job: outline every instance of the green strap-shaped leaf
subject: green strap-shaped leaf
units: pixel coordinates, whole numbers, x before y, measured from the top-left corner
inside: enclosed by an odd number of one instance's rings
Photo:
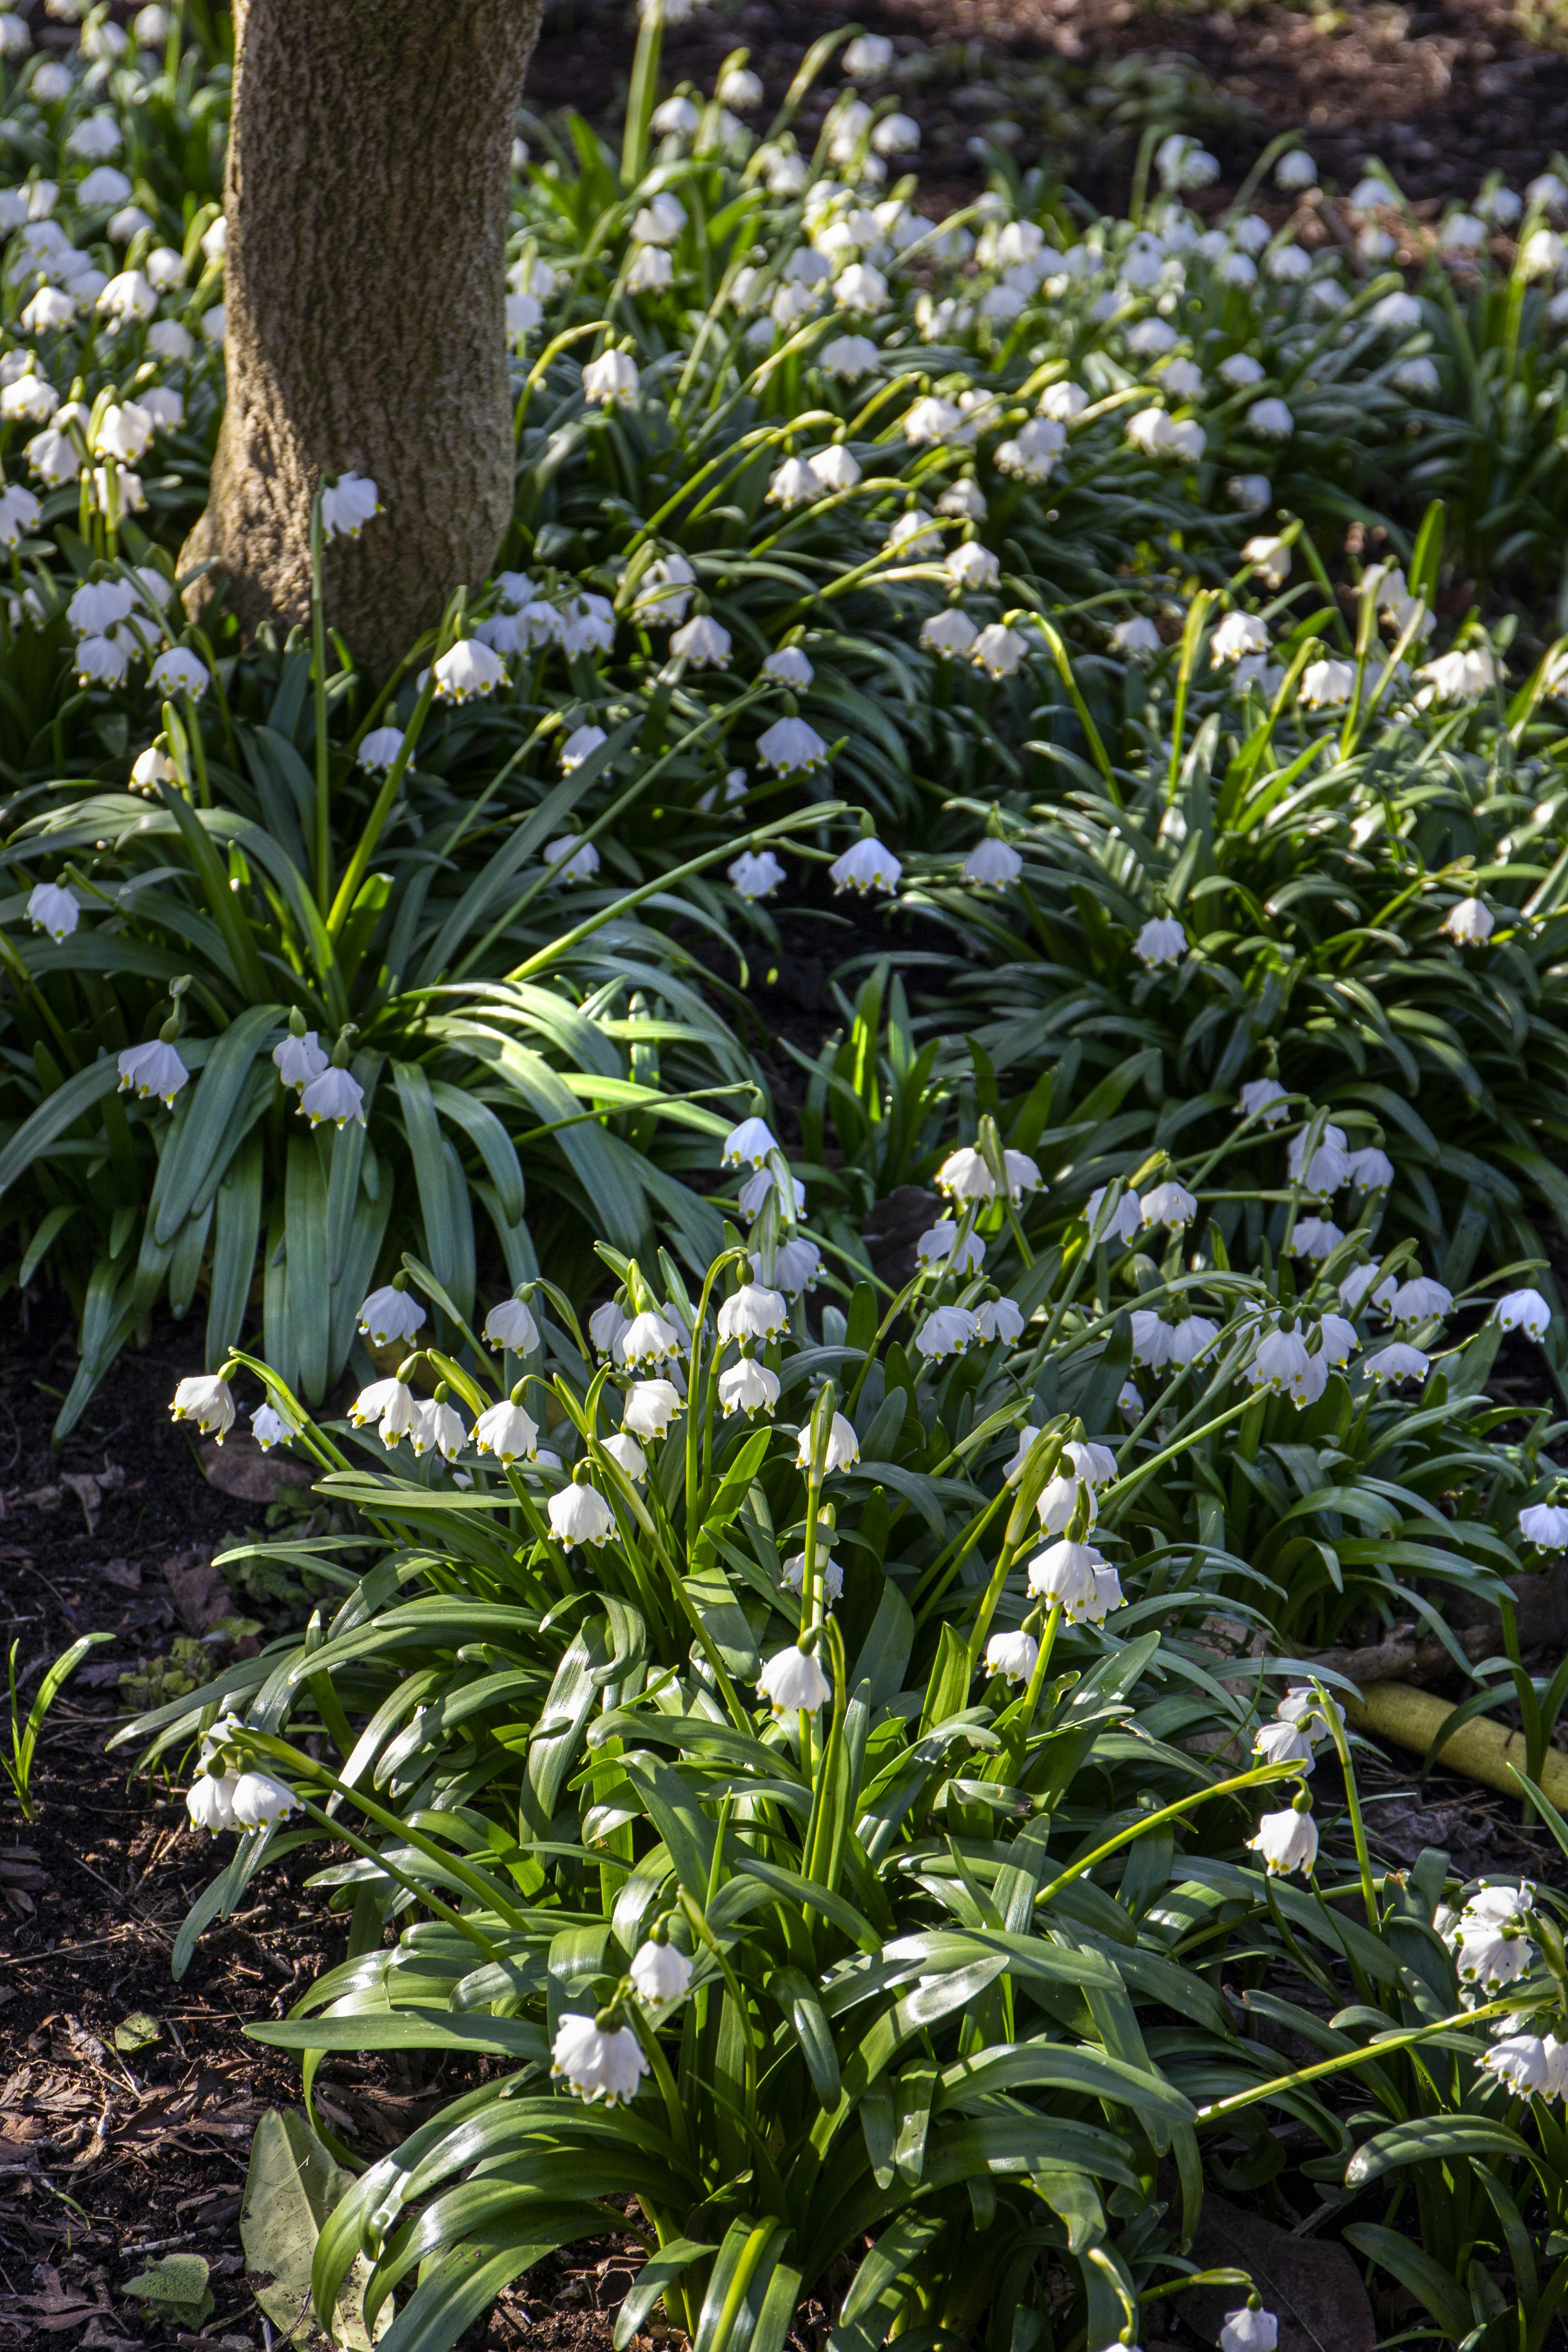
[[[484,2017],[463,2012],[392,2011],[340,2016],[264,2021],[245,2030],[248,2035],[268,2046],[296,2051],[436,2050],[504,2056],[542,2064],[549,2057],[549,2045],[543,2028],[527,2020]]]
[[[1445,2336],[1456,2343],[1464,2341],[1472,2332],[1475,2317],[1468,2296],[1446,2269],[1432,2256],[1398,2231],[1374,2223],[1352,2223],[1343,2230],[1344,2240],[1357,2252],[1386,2270],[1425,2306]]]
[[[39,1155],[47,1151],[92,1107],[119,1087],[119,1074],[116,1057],[106,1055],[81,1069],[51,1092],[0,1151],[0,1195],[4,1194]]]
[[[838,2062],[831,2028],[816,1988],[799,1968],[784,1967],[774,1969],[766,1988],[788,2019],[805,2057],[820,2106],[829,2111],[837,2106],[841,2089]]]
[[[900,2281],[946,2226],[941,2217],[910,2210],[895,2221],[861,2261],[828,2342],[827,2352],[879,2352],[907,2298]]]
[[[712,2242],[679,2237],[664,2243],[643,2265],[617,2314],[612,2338],[616,2352],[624,2352],[634,2335],[640,2331],[663,2294],[666,2286],[679,2280],[690,2265],[717,2250]]]
[[[243,1012],[216,1040],[200,1074],[190,1088],[190,1108],[181,1130],[177,1150],[166,1151],[160,1166],[153,1224],[160,1243],[171,1242],[194,1208],[248,1087],[253,1066],[268,1037],[282,1017],[280,1007],[264,1003]]]

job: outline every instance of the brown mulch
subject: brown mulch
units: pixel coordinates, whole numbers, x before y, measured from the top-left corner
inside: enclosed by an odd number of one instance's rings
[[[904,62],[927,50],[926,63],[889,85],[923,127],[919,167],[928,195],[953,203],[973,194],[987,168],[970,145],[1000,122],[1020,163],[1046,162],[1101,205],[1123,203],[1139,131],[1152,103],[1215,148],[1233,189],[1269,136],[1290,128],[1305,133],[1325,178],[1348,187],[1373,155],[1390,164],[1413,199],[1468,198],[1494,169],[1519,188],[1568,145],[1568,8],[1552,0],[1429,0],[1411,6],[1361,0],[1332,7],[1242,0],[1207,8],[1182,0],[877,0],[848,12],[836,0],[745,0],[704,9],[666,36],[665,81],[687,77],[708,85],[729,52],[742,46],[776,105],[811,41],[849,21],[892,37]],[[542,111],[570,105],[608,124],[623,102],[636,34],[630,0],[556,0],[548,10],[530,80],[529,105]],[[841,79],[831,67],[804,112],[803,130],[813,131]]]

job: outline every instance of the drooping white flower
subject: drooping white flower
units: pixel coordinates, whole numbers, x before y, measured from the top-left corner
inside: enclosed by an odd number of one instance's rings
[[[187,1812],[193,1827],[206,1830],[213,1834],[237,1827],[232,1797],[239,1776],[233,1774],[218,1775],[204,1772],[195,1779],[186,1796]]]
[[[778,1375],[749,1356],[720,1373],[717,1391],[721,1407],[726,1417],[740,1410],[750,1419],[759,1412],[772,1413],[777,1402],[781,1385]]]
[[[330,1121],[340,1129],[351,1121],[364,1125],[363,1088],[349,1070],[331,1065],[301,1089],[300,1108],[312,1128]]]
[[[727,668],[732,646],[730,633],[708,614],[700,614],[671,634],[669,647],[672,656],[685,659],[691,667]]]
[[[1429,1358],[1421,1351],[1404,1342],[1394,1342],[1366,1358],[1363,1369],[1369,1378],[1378,1383],[1403,1381],[1406,1380],[1424,1381],[1429,1369]]]
[[[1120,1240],[1126,1243],[1135,1238],[1141,1231],[1142,1221],[1141,1198],[1134,1191],[1124,1191],[1110,1218],[1101,1228],[1102,1207],[1110,1191],[1110,1187],[1098,1187],[1090,1193],[1083,1211],[1091,1236],[1100,1241]]]
[[[1153,1309],[1132,1309],[1131,1319],[1131,1343],[1133,1363],[1158,1370],[1173,1360],[1174,1328]]]
[[[1326,1260],[1344,1239],[1343,1231],[1332,1221],[1315,1217],[1302,1217],[1296,1223],[1291,1242],[1292,1254],[1315,1261]]]
[[[1167,1179],[1141,1197],[1140,1214],[1142,1225],[1163,1224],[1173,1233],[1179,1232],[1196,1216],[1198,1204],[1194,1195],[1175,1181]]]
[[[978,541],[968,541],[951,550],[944,560],[944,569],[957,586],[965,591],[982,591],[994,587],[999,576],[998,559]]]
[[[603,1449],[633,1483],[639,1484],[646,1479],[647,1468],[647,1456],[635,1436],[624,1431],[607,1436],[601,1441]]]
[[[984,1660],[985,1673],[1013,1681],[1027,1684],[1033,1675],[1038,1655],[1038,1644],[1035,1637],[1022,1630],[993,1635],[988,1641]]]
[[[773,1280],[789,1297],[795,1297],[815,1289],[822,1261],[821,1251],[817,1244],[805,1235],[797,1235],[779,1246],[775,1254]],[[752,1262],[754,1271],[761,1272],[761,1259],[753,1255]]]
[[[1538,1342],[1544,1339],[1551,1327],[1552,1311],[1546,1300],[1535,1289],[1522,1289],[1507,1293],[1498,1300],[1493,1310],[1494,1319],[1506,1330],[1521,1329],[1528,1338]]]
[[[1326,1361],[1336,1369],[1345,1367],[1352,1354],[1360,1349],[1361,1341],[1353,1325],[1343,1317],[1331,1311],[1321,1315],[1319,1326],[1322,1353]]]
[[[355,763],[368,773],[388,774],[401,753],[405,740],[404,731],[394,726],[384,726],[372,730],[362,740]]]
[[[1210,646],[1211,666],[1217,667],[1227,662],[1237,661],[1250,654],[1268,652],[1269,642],[1267,625],[1258,615],[1234,610],[1226,614],[1214,632]]]
[[[972,654],[979,635],[975,624],[961,609],[951,607],[925,618],[920,632],[920,644],[924,648],[948,657],[963,657]]]
[[[605,1499],[591,1486],[573,1481],[549,1498],[548,1515],[552,1531],[560,1542],[568,1549],[578,1545],[601,1548],[615,1532],[615,1516]]]
[[[1348,1315],[1357,1313],[1371,1292],[1371,1301],[1386,1318],[1391,1316],[1392,1302],[1397,1286],[1394,1277],[1387,1276],[1379,1283],[1376,1266],[1367,1265],[1352,1268],[1340,1285],[1339,1297]]]
[[[619,1360],[629,1367],[654,1366],[663,1362],[678,1360],[684,1349],[680,1333],[670,1321],[652,1309],[641,1312],[624,1327],[615,1345]]]
[[[1536,1948],[1512,1915],[1497,1918],[1467,1905],[1454,1933],[1457,1972],[1461,1984],[1479,1986],[1489,1992],[1517,1980],[1527,1973],[1536,1956]]]
[[[459,639],[437,659],[433,668],[435,699],[459,706],[471,699],[486,698],[507,685],[507,673],[504,662],[488,646],[476,638]]]
[[[1256,2310],[1244,2305],[1240,2309],[1226,2314],[1219,2338],[1220,2352],[1276,2352],[1279,2331],[1278,2318],[1271,2313],[1261,2308]]]
[[[190,1074],[174,1046],[160,1038],[123,1050],[118,1056],[120,1091],[133,1091],[139,1098],[154,1097],[172,1107],[175,1095],[187,1081]]]
[[[988,835],[965,856],[962,871],[963,880],[980,887],[1005,888],[1017,880],[1023,870],[1023,859],[1017,851],[1001,840]]]
[[[719,1335],[721,1340],[742,1340],[773,1338],[788,1328],[788,1309],[782,1292],[756,1284],[747,1284],[721,1304],[717,1318]]]
[[[639,376],[636,363],[629,353],[612,348],[584,366],[582,375],[582,386],[585,401],[607,408],[617,405],[629,406],[638,394]]]
[[[565,2080],[570,2089],[587,2103],[602,2102],[608,2109],[635,2097],[649,2064],[637,2034],[630,2027],[601,2028],[593,2016],[565,2011],[561,2017],[552,2047],[552,2074]]]
[[[426,1310],[409,1291],[389,1285],[374,1291],[363,1303],[357,1319],[358,1328],[379,1347],[409,1339],[426,1322]]]
[[[1520,1532],[1527,1542],[1542,1550],[1558,1550],[1568,1549],[1568,1507],[1547,1503],[1527,1507],[1520,1511],[1518,1521]]]
[[[1017,632],[999,623],[992,623],[980,631],[970,649],[969,659],[995,681],[1013,675],[1018,668],[1028,649],[1028,642]]]
[[[859,34],[846,46],[843,58],[844,71],[850,77],[868,81],[879,79],[886,76],[891,68],[894,59],[893,42],[883,35]]]
[[[1007,1296],[993,1300],[984,1301],[973,1311],[976,1336],[986,1343],[999,1339],[1005,1344],[1012,1345],[1022,1336],[1025,1327],[1025,1317],[1016,1301]]]
[[[302,1089],[330,1066],[330,1058],[320,1044],[317,1031],[310,1030],[299,1035],[288,1033],[273,1050],[272,1057],[284,1087]]]
[[[47,933],[58,942],[71,935],[78,928],[80,911],[79,903],[69,888],[44,880],[34,887],[28,898],[26,912],[28,921],[37,929]]]
[[[850,1469],[859,1460],[859,1442],[852,1423],[841,1413],[835,1412],[830,1426],[823,1465],[825,1475]],[[800,1428],[797,1443],[796,1465],[809,1469],[812,1458],[812,1425],[808,1421]]]
[[[1495,918],[1483,900],[1468,897],[1451,908],[1444,919],[1442,928],[1458,945],[1468,947],[1486,945],[1495,927]]]
[[[342,474],[333,482],[323,482],[320,495],[322,535],[329,541],[341,536],[357,540],[366,522],[384,510],[375,482],[353,470]]]
[[[1294,1764],[1303,1770],[1311,1771],[1315,1761],[1314,1743],[1310,1734],[1292,1722],[1279,1720],[1261,1725],[1254,1738],[1254,1751],[1263,1762],[1273,1764]]]
[[[1325,1198],[1337,1190],[1347,1181],[1350,1164],[1345,1132],[1335,1125],[1328,1124],[1321,1129],[1320,1139],[1310,1160],[1306,1160],[1307,1131],[1294,1137],[1288,1147],[1287,1164],[1290,1180],[1314,1198]]]
[[[171,1408],[172,1418],[177,1422],[190,1419],[203,1434],[212,1434],[219,1445],[236,1420],[235,1402],[228,1382],[216,1375],[206,1374],[184,1378],[178,1382]]]
[[[862,468],[843,443],[832,443],[809,459],[808,464],[820,491],[834,493],[846,492],[857,487],[861,478]]]
[[[1298,684],[1299,698],[1307,708],[1339,707],[1348,703],[1354,687],[1355,672],[1353,663],[1330,657],[1308,664],[1301,673]]]
[[[1109,1565],[1095,1546],[1064,1539],[1052,1545],[1028,1563],[1028,1589],[1032,1596],[1059,1606],[1068,1623],[1081,1622],[1095,1604],[1097,1571]]]
[[[242,1829],[269,1828],[300,1809],[297,1799],[289,1785],[265,1770],[250,1768],[237,1776],[228,1796],[236,1827]]]
[[[382,1445],[390,1453],[406,1437],[416,1454],[428,1450],[430,1441],[425,1433],[422,1404],[406,1381],[397,1379],[377,1386],[384,1400],[377,1432]],[[366,1391],[357,1402],[363,1403],[372,1391]]]
[[[720,1165],[727,1167],[748,1166],[754,1170],[761,1170],[770,1154],[779,1150],[778,1143],[765,1121],[756,1117],[751,1117],[740,1123],[725,1139]]]
[[[1299,1870],[1310,1875],[1317,1857],[1319,1840],[1316,1823],[1309,1811],[1293,1807],[1261,1817],[1257,1834],[1247,1842],[1249,1848],[1258,1853],[1268,1874],[1288,1874]]]
[[[1282,441],[1289,437],[1295,430],[1295,420],[1288,405],[1278,397],[1268,397],[1250,405],[1246,413],[1246,424],[1253,434],[1261,438]]]
[[[671,1943],[648,1940],[641,1945],[632,1959],[628,1972],[638,1997],[650,2005],[667,2004],[685,1999],[693,1971],[691,1960]]]
[[[94,686],[112,688],[122,683],[129,670],[131,649],[121,632],[111,637],[86,637],[79,640],[75,650],[74,664],[78,683],[85,688]]]
[[[256,1443],[264,1454],[275,1445],[289,1444],[300,1432],[293,1421],[268,1401],[251,1413],[251,1428]]]
[[[1550,2036],[1523,2033],[1504,2037],[1490,2045],[1477,2062],[1516,2097],[1540,2096],[1549,2098],[1563,2095],[1568,2084],[1568,2049]]]
[[[779,719],[758,738],[757,751],[762,761],[781,775],[806,772],[828,760],[828,746],[807,722],[796,717]]]
[[[1058,1469],[1058,1474],[1043,1486],[1037,1502],[1037,1517],[1043,1529],[1047,1534],[1061,1535],[1066,1533],[1082,1501],[1089,1527],[1092,1527],[1098,1519],[1098,1507],[1093,1489],[1082,1486],[1068,1465],[1066,1470]]]
[[[740,897],[753,903],[772,896],[787,877],[786,869],[770,849],[759,853],[744,852],[726,869],[729,880]]]
[[[1391,1317],[1395,1323],[1408,1326],[1449,1314],[1453,1307],[1453,1294],[1446,1286],[1430,1277],[1415,1276],[1398,1285],[1394,1292],[1391,1307]]]
[[[816,356],[816,363],[829,378],[847,382],[858,381],[874,370],[879,359],[879,347],[867,336],[853,333],[837,337],[826,343]]]
[[[914,1336],[913,1345],[928,1363],[938,1362],[948,1357],[962,1354],[976,1336],[975,1318],[969,1310],[952,1305],[932,1309]]]
[[[493,1349],[509,1350],[518,1354],[529,1354],[540,1346],[540,1334],[536,1321],[526,1301],[514,1297],[500,1303],[489,1312],[484,1328],[484,1339]]]
[[[1184,927],[1176,918],[1167,917],[1151,919],[1142,925],[1133,942],[1133,953],[1151,971],[1165,965],[1175,965],[1184,961],[1189,950]]]
[[[479,1414],[474,1428],[474,1441],[477,1452],[490,1454],[505,1465],[515,1459],[535,1459],[537,1453],[538,1428],[527,1412],[506,1398]]]
[[[900,861],[886,849],[874,835],[860,837],[828,867],[837,895],[850,889],[862,898],[875,890],[891,893],[898,888],[902,870]]]
[[[791,1643],[765,1662],[759,1676],[759,1687],[777,1716],[785,1717],[798,1711],[813,1713],[832,1700],[832,1685],[815,1654]]]
[[[952,1219],[944,1219],[918,1237],[916,1244],[917,1262],[923,1267],[948,1265],[952,1271],[963,1274],[978,1268],[984,1263],[984,1244],[978,1234],[970,1233],[961,1246],[957,1245],[958,1226]]]
[[[541,854],[545,864],[552,868],[560,878],[568,883],[590,879],[599,870],[601,862],[596,845],[574,835],[563,836],[545,845]]]
[[[420,1426],[410,1437],[416,1455],[433,1449],[446,1460],[455,1459],[468,1444],[468,1429],[454,1408],[445,1400],[432,1399],[420,1407]]]
[[[1240,1090],[1239,1104],[1243,1114],[1249,1118],[1258,1118],[1265,1127],[1274,1127],[1288,1116],[1288,1097],[1284,1088],[1276,1078],[1263,1077],[1247,1082]]]
[[[1346,1163],[1347,1179],[1356,1190],[1364,1192],[1385,1191],[1392,1183],[1394,1173],[1393,1163],[1380,1149],[1367,1146],[1348,1154]]]

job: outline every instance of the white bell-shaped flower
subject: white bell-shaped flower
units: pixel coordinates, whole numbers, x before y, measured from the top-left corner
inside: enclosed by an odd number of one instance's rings
[[[605,1452],[634,1484],[640,1484],[646,1479],[647,1469],[647,1455],[634,1436],[623,1431],[610,1435],[601,1441]]]
[[[477,1452],[490,1454],[504,1465],[515,1459],[534,1459],[537,1454],[538,1427],[531,1418],[519,1406],[508,1399],[492,1405],[478,1417],[473,1433]]]
[[[1268,1874],[1289,1874],[1298,1870],[1309,1875],[1316,1861],[1319,1841],[1317,1827],[1310,1811],[1293,1807],[1262,1816],[1256,1835],[1246,1842],[1250,1849],[1258,1853]]]
[[[623,1414],[623,1427],[636,1437],[644,1440],[661,1438],[682,1409],[682,1397],[673,1382],[661,1378],[635,1382],[627,1391]]]
[[[585,2101],[611,2107],[634,2098],[649,2064],[637,2034],[629,2026],[601,2027],[593,2016],[567,2011],[561,2016],[552,2048],[552,2075],[564,2079],[572,2092]]]
[[[1038,1644],[1035,1637],[1021,1630],[992,1635],[988,1641],[984,1664],[987,1674],[1026,1684],[1032,1677],[1038,1656]]]
[[[174,1421],[191,1420],[204,1434],[213,1434],[219,1445],[236,1420],[236,1408],[232,1391],[227,1381],[216,1375],[207,1374],[184,1378],[178,1382],[171,1409]]]
[[[841,1472],[853,1466],[859,1460],[859,1442],[852,1423],[841,1413],[835,1412],[832,1418],[823,1466],[825,1474]],[[812,1425],[808,1421],[801,1428],[798,1435],[796,1463],[802,1469],[809,1468],[812,1457]]]
[[[776,1714],[783,1717],[800,1711],[813,1713],[832,1700],[832,1685],[815,1654],[793,1644],[776,1654],[763,1665],[758,1685]]]
[[[552,1534],[567,1549],[578,1545],[601,1548],[615,1532],[615,1516],[605,1499],[590,1485],[573,1481],[549,1498],[548,1516]]]
[[[366,1297],[358,1314],[357,1326],[375,1345],[384,1346],[411,1338],[426,1321],[426,1310],[409,1291],[390,1284],[375,1290]]]
[[[747,1284],[721,1304],[717,1317],[720,1339],[735,1340],[773,1339],[788,1328],[788,1306],[782,1292],[760,1285]]]
[[[728,1416],[740,1410],[750,1419],[760,1412],[771,1414],[777,1403],[781,1384],[777,1374],[752,1358],[745,1358],[719,1374],[718,1395],[721,1411]]]
[[[241,1829],[263,1829],[272,1827],[300,1809],[298,1801],[289,1785],[265,1770],[250,1768],[240,1773],[233,1784],[230,1799],[236,1826]]]
[[[330,1057],[320,1044],[318,1033],[310,1029],[298,1035],[289,1033],[273,1050],[272,1057],[283,1086],[301,1090],[330,1066]]]
[[[484,1338],[490,1348],[525,1355],[537,1349],[541,1342],[539,1328],[526,1301],[515,1297],[500,1303],[489,1312],[484,1328]]]
[[[321,523],[323,537],[330,541],[341,536],[357,540],[365,523],[384,510],[374,481],[350,470],[321,488]]]
[[[650,1939],[644,1942],[634,1956],[628,1972],[638,1997],[650,2005],[667,2004],[685,1999],[693,1971],[691,1960],[670,1942],[659,1942]]]
[[[214,1834],[237,1827],[233,1801],[238,1776],[231,1774],[218,1775],[202,1772],[186,1793],[187,1812],[193,1827],[205,1830]]]

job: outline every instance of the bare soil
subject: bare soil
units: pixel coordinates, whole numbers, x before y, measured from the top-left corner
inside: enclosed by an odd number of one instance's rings
[[[1347,187],[1374,155],[1393,166],[1408,194],[1422,204],[1470,195],[1492,171],[1520,187],[1568,145],[1568,12],[1555,0],[1527,7],[1523,0],[1350,0],[1342,6],[1239,0],[1209,7],[1182,0],[872,0],[850,12],[837,0],[721,0],[666,34],[666,80],[686,77],[710,87],[722,58],[742,46],[776,106],[811,42],[851,21],[893,37],[900,64],[893,87],[923,130],[918,166],[927,196],[951,203],[973,195],[990,166],[974,143],[998,136],[1023,165],[1043,162],[1103,205],[1124,202],[1142,123],[1153,118],[1203,135],[1225,167],[1219,197],[1232,193],[1268,140],[1284,130],[1303,132],[1327,181]],[[553,0],[530,78],[529,103],[542,112],[567,105],[607,122],[623,102],[635,35],[630,0]],[[802,144],[842,82],[831,66],[802,113]]]

